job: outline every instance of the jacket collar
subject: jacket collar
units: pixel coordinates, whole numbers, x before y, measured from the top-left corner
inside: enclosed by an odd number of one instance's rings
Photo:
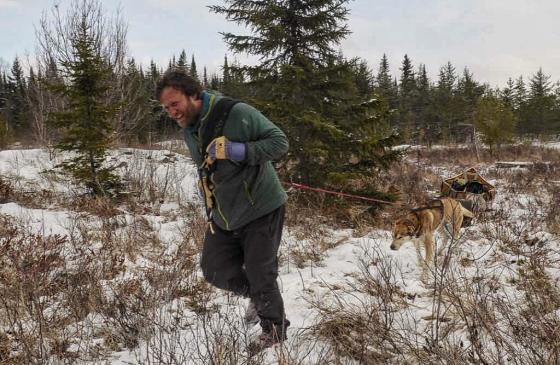
[[[202,91],[200,95],[202,102],[202,107],[200,112],[197,116],[194,122],[190,124],[187,128],[189,131],[194,132],[198,130],[203,122],[205,121],[214,105],[216,97],[216,95],[210,92],[206,91]]]

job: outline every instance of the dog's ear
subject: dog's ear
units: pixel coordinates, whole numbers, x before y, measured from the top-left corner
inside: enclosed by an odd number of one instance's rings
[[[416,229],[416,224],[410,219],[405,219],[402,223],[406,229],[406,232],[408,236],[413,236]]]

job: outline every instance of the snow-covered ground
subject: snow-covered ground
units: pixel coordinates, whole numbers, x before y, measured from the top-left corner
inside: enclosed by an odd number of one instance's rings
[[[315,222],[315,232],[305,236],[299,227],[286,227],[281,250],[281,265],[279,282],[290,324],[285,353],[273,347],[264,354],[263,363],[278,363],[281,355],[303,364],[319,364],[325,357],[325,344],[310,348],[309,331],[321,322],[317,305],[353,306],[377,300],[358,288],[368,274],[382,282],[384,270],[390,270],[390,281],[402,295],[401,332],[429,333],[432,329],[434,316],[451,316],[451,312],[436,313],[433,285],[422,283],[415,248],[409,243],[398,251],[390,251],[391,232],[372,228],[364,234],[349,229],[334,230]],[[112,152],[109,161],[126,180],[135,182],[132,194],[145,200],[143,210],[133,212],[123,205],[111,219],[113,234],[138,235],[137,225],[146,224],[154,237],[154,247],[123,248],[121,271],[99,284],[106,301],[114,300],[116,286],[133,281],[147,293],[154,289],[147,272],[172,268],[174,262],[184,260],[183,245],[186,233],[195,230],[196,216],[203,212],[197,189],[197,171],[188,158],[168,150],[121,149]],[[516,298],[521,294],[515,286],[526,256],[542,249],[547,255],[542,264],[558,286],[560,275],[560,253],[558,237],[548,232],[544,224],[535,224],[534,216],[543,216],[546,197],[508,191],[502,179],[490,179],[499,188],[493,211],[467,229],[451,255],[451,264],[444,275],[453,275],[470,283],[479,276],[487,285],[492,282],[505,296]],[[258,326],[249,329],[241,322],[246,302],[219,291],[212,291],[206,298],[212,309],[202,314],[186,296],[176,295],[150,311],[152,317],[143,320],[157,325],[141,336],[137,344],[128,348],[117,340],[110,352],[107,337],[101,331],[107,324],[102,315],[92,310],[80,323],[91,330],[91,344],[87,346],[89,353],[93,345],[105,348],[100,360],[90,362],[117,364],[152,363],[173,363],[196,364],[205,362],[209,353],[219,353],[219,344],[208,333],[208,329],[241,339],[224,345],[242,349],[244,343],[258,333]],[[9,216],[32,233],[47,236],[57,234],[70,237],[87,235],[91,253],[86,254],[71,238],[63,249],[68,262],[60,267],[77,274],[86,260],[104,256],[106,242],[100,232],[106,232],[106,220],[86,211],[74,211],[55,199],[30,205],[14,199],[0,205],[0,214]],[[0,177],[11,184],[15,190],[23,195],[33,192],[48,191],[58,195],[62,200],[73,199],[81,193],[79,188],[46,172],[60,161],[43,149],[0,151]],[[435,166],[434,170],[443,178],[461,172]],[[457,330],[458,341],[469,342],[467,330]],[[80,352],[82,344],[70,341],[67,351]],[[317,255],[304,259],[311,247],[316,247]],[[52,302],[44,311],[56,312],[56,306]],[[195,271],[195,277],[187,280],[201,280],[201,274]],[[502,247],[517,247],[509,251]]]

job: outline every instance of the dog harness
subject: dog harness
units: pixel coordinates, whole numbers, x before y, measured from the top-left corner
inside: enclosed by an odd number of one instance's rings
[[[411,212],[412,213],[417,217],[418,221],[420,221],[420,217],[418,213],[419,212],[424,210],[433,209],[438,209],[441,211],[442,219],[443,221],[444,211],[444,207],[442,201],[438,199],[437,199],[430,202],[434,205],[430,205],[423,207],[412,209]],[[417,228],[413,233],[413,234],[415,238],[419,238],[420,236],[420,231],[421,227],[419,224]],[[446,230],[448,230],[447,226],[446,228],[445,226]]]

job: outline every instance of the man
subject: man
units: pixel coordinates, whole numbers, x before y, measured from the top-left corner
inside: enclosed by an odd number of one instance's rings
[[[260,321],[263,333],[250,345],[256,350],[269,347],[286,339],[286,332],[289,322],[285,317],[283,301],[277,284],[278,268],[277,253],[281,238],[287,196],[270,161],[283,157],[288,149],[288,142],[284,133],[252,106],[223,97],[209,91],[204,91],[196,80],[179,70],[169,69],[162,77],[157,86],[157,97],[169,116],[183,128],[185,141],[199,170],[209,219],[209,226],[206,232],[201,259],[201,266],[205,279],[216,287],[250,298]]]

